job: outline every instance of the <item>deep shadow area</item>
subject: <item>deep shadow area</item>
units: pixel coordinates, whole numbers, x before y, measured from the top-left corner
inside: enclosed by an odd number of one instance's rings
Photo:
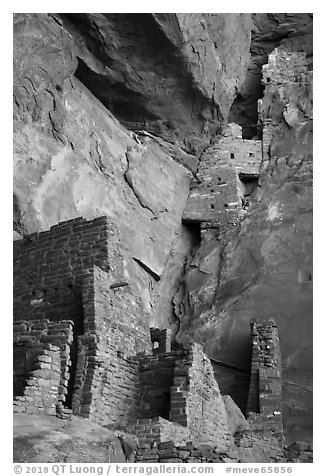
[[[233,366],[229,365],[224,365],[221,363],[219,363],[213,359],[210,359],[214,369],[214,373],[220,389],[222,395],[230,395],[234,401],[238,406],[244,415],[246,415],[247,402],[248,398],[249,389],[250,381],[250,372],[245,370],[237,369]]]

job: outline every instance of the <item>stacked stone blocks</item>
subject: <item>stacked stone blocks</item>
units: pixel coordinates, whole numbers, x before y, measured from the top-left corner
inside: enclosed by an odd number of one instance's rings
[[[172,352],[165,354],[149,355],[139,359],[139,375],[141,391],[142,408],[141,409],[141,417],[148,418],[159,416],[168,420],[170,418],[172,398],[171,391],[175,370],[180,352]]]
[[[147,448],[156,447],[159,443],[171,440],[180,445],[184,444],[192,437],[189,429],[176,423],[167,420],[161,417],[157,416],[150,418],[142,418],[129,423],[124,428],[124,430],[131,434],[136,435],[138,440],[138,447],[143,449]]]
[[[292,97],[296,96],[295,90],[305,89],[312,84],[312,71],[308,71],[306,52],[300,51],[288,51],[280,47],[274,50],[269,56],[267,64],[263,65],[262,74],[263,72],[262,82],[265,87],[264,100],[258,100],[258,111],[259,119],[263,127],[262,145],[263,157],[263,163],[267,165],[272,155],[271,146],[275,137],[277,137],[280,123],[278,118],[276,122],[273,118],[273,112],[269,107],[273,102],[277,103],[281,101],[290,105]],[[276,96],[276,101],[271,101],[274,95]]]
[[[229,446],[230,438],[225,407],[217,384],[212,366],[208,358],[204,354],[200,345],[194,344],[189,351],[176,351],[162,355],[148,356],[139,359],[141,404],[140,413],[143,418],[157,417],[160,423],[173,424],[176,429],[185,428],[189,437],[195,438],[198,443],[217,445],[221,451]],[[153,432],[153,420],[143,421],[138,425],[131,429],[141,441]],[[150,441],[158,441],[152,434]],[[161,433],[156,429],[157,436]]]
[[[35,362],[35,370],[32,371],[27,381],[23,395],[16,396],[14,399],[14,412],[30,414],[42,414],[55,416],[57,413],[57,406],[59,399],[59,393],[61,378],[61,368],[60,351],[59,347],[49,344],[44,344],[38,347],[38,355]]]
[[[58,224],[52,227],[47,231],[30,235],[22,240],[14,241],[14,312],[15,320],[24,319],[50,319],[51,321],[69,319],[81,326],[81,290],[85,272],[95,263],[103,269],[120,274],[116,267],[122,265],[117,261],[109,263],[109,254],[113,255],[112,247],[114,228],[105,216],[89,221],[79,218]]]
[[[230,438],[226,412],[222,396],[215,378],[213,368],[209,359],[204,353],[201,346],[194,343],[186,358],[181,361],[174,375],[174,384],[171,391],[171,420],[188,427],[195,440],[200,444],[215,444],[222,450],[229,446]]]
[[[217,447],[210,445],[201,445],[188,441],[184,444],[179,444],[174,440],[169,440],[150,446],[143,444],[138,446],[136,453],[136,462],[147,463],[216,463],[237,462],[237,457],[230,458],[230,456],[218,450]]]
[[[21,401],[27,391],[28,393],[29,408],[33,405],[30,386],[36,387],[39,386],[43,387],[48,385],[43,380],[51,381],[51,374],[55,369],[56,381],[58,372],[59,378],[58,382],[51,382],[51,386],[56,388],[56,390],[52,389],[52,396],[56,395],[55,400],[57,416],[63,415],[63,407],[68,391],[69,370],[71,365],[70,354],[70,347],[73,337],[73,325],[72,321],[51,322],[48,320],[29,320],[27,321],[18,321],[14,322],[13,344],[14,344],[14,355],[20,362],[20,367],[14,363],[14,371],[18,368],[18,372],[15,372],[14,379],[14,391],[16,400]],[[59,352],[59,369],[57,372],[57,363],[52,365],[50,360],[55,358],[52,352]],[[36,405],[38,409],[37,413],[47,413],[48,409],[47,405]],[[20,369],[23,363],[26,369],[25,375],[21,375]],[[16,405],[16,411],[23,410],[23,408]],[[22,384],[26,386],[26,390],[22,392]],[[40,402],[40,398],[36,398],[35,403]],[[27,380],[27,382],[21,382],[22,379]],[[36,379],[40,380],[39,385]],[[15,386],[15,379],[18,384]]]
[[[302,75],[305,79],[307,72],[307,62],[306,53],[303,51],[293,51],[289,52],[281,48],[275,48],[275,50],[269,55],[268,64],[263,65],[262,70],[263,77],[262,82],[266,85],[287,85],[288,83],[299,82],[302,80]]]
[[[61,351],[67,353],[68,368],[62,364],[60,385],[57,402],[58,411],[63,416],[69,411],[64,405],[69,385],[75,413],[88,417],[92,415],[95,420],[106,421],[107,415],[112,415],[113,420],[118,420],[123,413],[128,419],[128,410],[133,408],[131,395],[138,399],[138,364],[128,357],[152,348],[146,320],[142,314],[139,302],[127,287],[116,286],[123,276],[123,261],[115,228],[105,216],[89,221],[79,218],[52,227],[49,231],[29,236],[14,244],[14,276],[15,352],[21,354],[15,362],[20,387],[25,384],[31,369],[29,363],[23,372],[19,361],[25,361],[26,348],[32,343],[28,352],[36,356],[39,343],[58,343]],[[65,325],[69,322],[69,339],[65,338]],[[125,406],[121,405],[119,391],[125,396]],[[115,415],[111,408],[121,408],[119,415]],[[103,403],[108,393],[111,397],[111,401]],[[18,319],[24,315],[24,322]],[[58,340],[54,335],[59,332]],[[66,321],[65,316],[72,320]]]
[[[248,192],[248,182],[258,182],[262,157],[262,144],[260,140],[248,140],[242,139],[241,127],[233,123],[228,125],[223,135],[218,142],[207,149],[201,157],[197,177],[197,181],[193,181],[183,217],[183,221],[189,223],[196,222],[213,224],[222,229],[238,222],[244,216],[244,208],[247,198],[252,192],[253,186]]]
[[[226,409],[211,362],[197,343],[187,350],[172,351],[170,329],[150,329],[141,311],[140,303],[127,286],[115,285],[122,280],[122,259],[115,230],[104,217],[90,222],[79,219],[62,224],[28,242],[17,244],[15,285],[17,312],[20,317],[26,304],[26,319],[14,320],[15,376],[16,389],[14,405],[17,412],[55,415],[65,419],[72,413],[113,428],[122,428],[138,437],[139,445],[139,459],[163,462],[168,460],[190,462],[216,460],[231,447]],[[244,430],[238,438],[238,446],[249,447],[270,444],[279,453],[283,438],[281,403],[281,379],[279,345],[276,326],[274,322],[256,323],[252,325],[253,344],[252,375],[248,407],[250,430]],[[206,453],[199,454],[197,449],[182,449],[191,439],[198,445],[210,445]],[[52,254],[59,235],[60,244],[56,265],[52,261]],[[171,439],[179,447],[173,449],[156,447]],[[91,239],[101,240],[100,252],[92,251]],[[73,285],[78,292],[68,296],[65,278]],[[58,300],[57,307],[49,289],[49,284],[54,287]],[[72,410],[66,406],[69,392],[72,403]],[[64,318],[70,313],[72,319],[59,319],[60,309]],[[23,270],[25,266],[29,266],[25,282]],[[43,276],[44,262],[49,273]],[[152,452],[150,456],[146,452],[149,446]]]
[[[282,391],[281,368],[281,358],[279,340],[277,328],[275,321],[271,320],[267,321],[258,321],[252,322],[252,353],[251,380],[248,399],[247,414],[251,429],[243,435],[243,440],[241,444],[245,446],[253,446],[264,449],[264,445],[269,445],[272,454],[276,459],[281,456],[283,452],[284,438],[282,418]]]
[[[169,353],[171,350],[171,329],[166,329],[150,328],[151,339],[153,346],[152,351],[154,355],[158,354],[162,354]]]
[[[136,418],[139,414],[140,396],[138,369],[138,361],[135,357],[138,353],[149,352],[151,348],[150,335],[146,333],[141,320],[136,318],[136,305],[127,307],[128,300],[124,303],[125,288],[110,290],[109,285],[110,281],[108,273],[95,266],[84,281],[83,288],[84,334],[79,337],[78,348],[79,348],[73,400],[73,412],[101,424],[116,424]],[[135,315],[129,313],[133,308]]]

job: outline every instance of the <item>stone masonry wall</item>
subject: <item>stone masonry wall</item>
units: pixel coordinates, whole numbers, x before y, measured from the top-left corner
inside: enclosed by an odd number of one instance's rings
[[[55,416],[57,413],[57,407],[60,396],[61,368],[61,359],[59,347],[49,344],[37,345],[38,353],[35,364],[35,369],[31,372],[30,376],[27,380],[23,395],[19,395],[14,398],[13,407],[15,413],[42,414]]]
[[[205,151],[201,158],[198,171],[197,182],[193,181],[183,217],[183,222],[206,222],[216,224],[222,227],[237,223],[239,219],[243,216],[247,198],[252,192],[258,181],[262,157],[262,143],[258,140],[246,140],[242,139],[241,127],[236,124],[229,124],[220,140]]]
[[[171,353],[159,355],[150,355],[140,359],[139,364],[139,373],[142,405],[141,414],[141,418],[149,418],[159,416],[168,420],[170,416],[171,394],[171,388],[173,385],[174,372],[177,359],[180,352],[171,352]]]
[[[72,321],[50,322],[47,320],[30,320],[26,321],[18,321],[14,322],[13,334],[14,354],[14,396],[19,402],[28,390],[28,402],[30,414],[33,403],[32,396],[37,394],[32,394],[30,386],[42,387],[47,385],[44,381],[56,380],[51,378],[52,372],[57,373],[57,364],[50,361],[57,358],[51,354],[52,350],[59,349],[59,379],[57,383],[51,381],[51,387],[56,387],[51,395],[56,398],[57,414],[63,413],[69,386],[69,379],[71,366],[70,351],[71,345],[73,338],[73,325]],[[47,412],[47,404],[42,410],[39,402],[40,398],[36,398],[34,404],[36,409],[35,412],[42,413]],[[24,411],[24,405],[16,406],[16,411]]]
[[[269,54],[268,60],[268,64],[263,65],[262,70],[263,80],[262,80],[265,85],[273,84],[276,85],[286,85],[289,83],[298,82],[302,80],[302,74],[307,74],[307,64],[306,53],[303,51],[292,51],[290,53],[280,48],[276,48],[273,52]]]
[[[137,314],[137,304],[129,294],[125,287],[110,289],[109,282],[109,275],[95,265],[83,282],[84,334],[79,337],[78,348],[78,358],[73,401],[73,412],[101,424],[118,424],[135,419],[139,416],[140,401],[138,371],[138,359],[130,357],[140,352],[150,351],[151,347],[149,328],[146,333],[146,322],[141,319],[140,310]]]
[[[139,358],[139,376],[141,403],[139,409],[139,417],[134,422],[130,422],[122,428],[138,437],[140,445],[150,446],[168,440],[172,440],[177,444],[183,444],[187,441],[192,440],[199,444],[214,445],[222,452],[230,446],[230,438],[227,415],[224,400],[220,393],[210,361],[204,354],[200,345],[194,344],[191,350],[183,350],[162,354],[147,356]]]
[[[138,419],[124,427],[125,431],[129,433],[137,436],[139,447],[143,449],[147,448],[148,449],[156,446],[160,443],[172,440],[177,444],[185,444],[191,437],[189,429],[178,424],[157,416],[152,418],[144,418]]]
[[[304,90],[308,85],[312,85],[312,71],[308,71],[308,65],[306,53],[302,51],[288,51],[280,47],[275,49],[268,57],[268,63],[263,66],[262,72],[263,76],[262,81],[265,87],[264,96],[264,100],[258,100],[258,107],[259,119],[263,126],[262,146],[263,156],[263,164],[268,164],[270,157],[270,144],[279,131],[280,122],[282,122],[282,115],[290,127],[297,124],[299,120],[295,107],[291,107],[291,97],[300,96],[300,89]],[[281,115],[275,114],[275,105],[279,102],[288,103],[289,105],[285,110],[282,104]]]
[[[26,337],[26,325],[31,322],[30,336],[34,334],[34,342],[46,342],[47,335],[44,329],[56,325],[62,325],[62,319],[69,318],[70,325],[74,324],[70,344],[71,365],[66,380],[62,385],[68,406],[73,408],[75,413],[85,416],[90,416],[102,422],[107,420],[114,421],[130,416],[135,409],[128,399],[135,397],[138,403],[138,384],[137,363],[127,357],[151,349],[150,333],[147,320],[141,311],[139,303],[123,278],[123,259],[119,246],[119,240],[116,230],[105,216],[89,221],[80,218],[59,224],[45,232],[28,236],[14,245],[14,311],[15,321],[24,316],[27,324],[17,321],[23,334],[18,339]],[[66,344],[65,339],[57,345]]]
[[[229,435],[227,417],[223,399],[219,389],[217,381],[215,380],[213,368],[210,361],[203,352],[200,345],[194,344],[188,354],[179,360],[174,372],[173,386],[171,390],[171,403],[170,420],[187,427],[190,431],[192,436],[198,444],[215,444],[221,451],[229,446]]]
[[[47,231],[30,235],[24,239],[14,242],[14,319],[48,319],[52,321],[67,319],[75,321],[75,332],[82,333],[82,281],[85,273],[94,263],[104,269],[119,272],[116,268],[120,264],[109,259],[113,253],[109,249],[116,240],[113,227],[108,221],[107,217],[101,217],[90,221],[79,218],[61,223],[52,227]]]
[[[235,452],[228,452],[228,454],[221,452],[213,445],[201,445],[189,441],[185,444],[180,444],[175,441],[170,440],[168,441],[164,441],[150,447],[145,444],[139,444],[139,445],[136,451],[136,461],[143,463],[212,463],[235,463],[239,461]]]
[[[281,368],[281,357],[278,333],[276,323],[272,320],[267,321],[256,321],[252,323],[252,354],[251,381],[248,399],[247,414],[251,430],[247,432],[241,444],[245,446],[252,446],[263,449],[267,445],[270,447],[271,453],[276,458],[282,455],[284,441],[282,417],[282,391]]]
[[[212,166],[225,166],[235,168],[238,174],[248,174],[259,175],[261,163],[261,140],[248,140],[242,138],[242,127],[234,123],[230,123],[225,130],[222,137],[213,147],[209,155],[210,160],[205,161],[203,165],[203,170]]]
[[[159,354],[163,354],[171,352],[171,329],[150,328],[151,339],[152,343],[153,346],[152,351],[154,355]]]

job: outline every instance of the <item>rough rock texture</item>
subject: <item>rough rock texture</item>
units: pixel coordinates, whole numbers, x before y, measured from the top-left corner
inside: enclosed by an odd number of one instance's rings
[[[66,421],[51,417],[15,414],[13,422],[14,450],[13,459],[15,463],[74,463],[105,463],[116,462],[125,463],[126,459],[119,436],[123,433],[109,430],[79,417],[73,417],[68,425]],[[123,437],[132,443],[129,434]]]
[[[174,328],[178,341],[187,345],[195,341],[203,343],[209,356],[232,367],[214,365],[215,375],[222,377],[221,390],[232,395],[241,408],[245,406],[250,358],[249,321],[253,318],[275,318],[279,328],[283,363],[285,427],[289,442],[311,437],[311,229],[311,92],[309,83],[273,89],[267,83],[260,109],[259,136],[264,125],[266,141],[260,181],[243,222],[220,235],[215,229],[206,231],[200,244],[200,226],[181,223],[189,192],[190,179],[196,177],[198,162],[205,147],[219,140],[227,121],[244,125],[243,134],[249,138],[257,134],[257,99],[263,96],[261,65],[268,63],[268,54],[281,45],[285,52],[305,52],[305,65],[310,71],[312,62],[311,32],[312,18],[311,14],[258,14],[14,14],[14,238],[36,231],[42,231],[59,222],[79,216],[89,219],[107,214],[117,225],[125,251],[131,259],[123,274],[137,289],[149,325]],[[185,272],[185,286],[179,287],[181,275]],[[238,368],[236,379],[228,373]]]
[[[117,222],[123,243],[135,259],[126,272],[126,277],[136,282],[143,302],[144,312],[150,313],[151,325],[166,323],[175,328],[172,297],[177,288],[185,257],[196,242],[196,236],[182,225],[180,219],[188,196],[190,172],[186,169],[196,170],[198,158],[182,150],[202,149],[226,118],[232,102],[243,81],[249,57],[250,29],[250,15],[168,14],[111,15],[78,14],[58,16],[41,14],[15,14],[14,19],[14,232],[15,237],[46,229],[60,221],[80,216],[92,218],[106,214]],[[112,111],[127,128],[147,130],[141,134],[130,133],[114,118]],[[167,139],[175,145],[153,136],[149,132]],[[232,35],[235,27],[239,36]],[[101,99],[102,105],[91,93]]]
[[[255,318],[275,319],[279,326],[283,366],[283,384],[285,427],[289,441],[299,434],[306,439],[311,439],[312,339],[312,129],[312,95],[311,62],[305,41],[299,42],[296,38],[286,40],[270,56],[270,62],[264,71],[265,93],[260,105],[260,119],[263,125],[263,159],[260,181],[246,215],[240,224],[219,235],[213,231],[194,252],[194,258],[190,258],[183,288],[175,299],[181,320],[181,329],[177,337],[183,343],[194,339],[205,343],[205,350],[215,358],[243,368],[249,360],[250,352],[248,337],[250,319]],[[201,268],[211,255],[214,259],[215,264],[204,272]],[[180,305],[180,295],[186,290]]]
[[[227,416],[229,430],[232,437],[233,436],[240,431],[249,429],[249,425],[243,414],[230,396],[231,395],[224,395],[223,398]]]
[[[190,152],[200,151],[204,147],[226,119],[231,105],[244,80],[249,58],[250,34],[250,14],[202,14],[66,14],[62,16],[64,24],[77,40],[77,53],[79,64],[76,75],[115,115],[128,129],[145,130],[178,144]]]
[[[143,299],[144,312],[151,312],[153,321],[154,288],[173,249],[177,249],[182,258],[192,244],[192,240],[183,229],[180,219],[187,199],[190,173],[173,159],[162,146],[148,136],[137,137],[124,129],[112,115],[72,74],[78,64],[71,52],[71,37],[49,15],[15,15],[14,155],[14,227],[16,236],[46,229],[61,221],[81,215],[86,218],[108,215],[117,222],[123,242],[135,261],[125,273],[127,278],[135,282]],[[170,307],[164,300],[155,299],[157,306]],[[170,282],[176,279],[175,275],[170,273]],[[177,264],[176,275],[183,269]]]
[[[303,441],[299,441],[293,443],[287,447],[285,452],[285,456],[289,462],[302,463],[309,463],[313,462],[313,451],[312,446]]]
[[[261,69],[263,64],[267,63],[269,53],[276,47],[286,38],[291,38],[299,43],[302,48],[308,53],[312,62],[312,14],[306,13],[257,13],[252,15],[252,38],[250,48],[251,55],[245,81],[232,107],[228,121],[233,121],[243,126],[243,132],[245,137],[251,137],[257,134],[257,100],[262,97],[264,89],[261,83],[262,75]]]

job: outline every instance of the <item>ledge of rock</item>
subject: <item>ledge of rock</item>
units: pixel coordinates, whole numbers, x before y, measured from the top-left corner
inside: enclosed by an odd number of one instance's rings
[[[231,104],[244,81],[249,58],[250,36],[250,15],[245,14],[63,14],[62,19],[65,29],[70,32],[75,42],[78,67],[75,74],[89,89],[128,129],[139,130],[145,129],[149,132],[177,144],[190,153],[199,153],[216,133],[227,118]]]

